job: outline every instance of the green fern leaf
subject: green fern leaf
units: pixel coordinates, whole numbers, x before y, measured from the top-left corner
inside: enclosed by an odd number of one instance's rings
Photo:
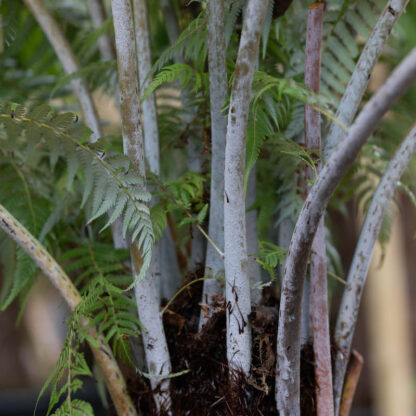
[[[78,399],[74,399],[69,404],[67,399],[62,406],[53,413],[53,416],[69,416],[67,415],[76,416],[93,416],[94,414],[92,406],[87,402]]]
[[[225,24],[225,35],[226,43],[227,47],[228,47],[231,36],[236,24],[238,18],[241,13],[243,8],[245,4],[245,0],[238,0],[233,2],[228,13],[226,13]]]
[[[29,256],[19,247],[16,252],[16,267],[14,277],[13,285],[9,294],[1,306],[1,310],[5,310],[16,297],[21,293],[24,288],[28,286],[32,286],[34,282],[37,275],[37,266]]]
[[[100,232],[102,231],[115,222],[121,215],[128,202],[128,197],[123,192],[120,197],[117,198],[117,201],[113,211],[107,223],[101,228]]]
[[[81,208],[84,207],[92,192],[94,184],[94,170],[95,164],[94,160],[91,164],[90,158],[86,154],[81,152],[80,157],[81,162],[84,170],[84,178],[85,182],[84,185],[84,189],[81,204]]]
[[[181,63],[176,63],[165,67],[158,73],[143,93],[141,99],[143,101],[159,87],[166,83],[179,81],[182,89],[188,89],[192,86],[191,90],[194,94],[203,88],[207,90],[208,80],[208,74],[199,72],[187,64]]]
[[[169,48],[165,50],[154,64],[151,73],[153,74],[161,69],[168,62],[179,56],[188,59],[195,57],[201,56],[205,57],[206,53],[205,42],[206,37],[205,35],[207,20],[205,12],[201,12],[197,18],[192,20],[186,28],[182,32],[178,38]]]
[[[199,224],[202,224],[204,221],[206,217],[208,212],[209,204],[205,204],[199,213],[198,213],[196,218]]]

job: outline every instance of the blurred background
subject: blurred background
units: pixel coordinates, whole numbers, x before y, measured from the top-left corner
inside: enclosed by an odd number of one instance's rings
[[[415,358],[416,349],[416,213],[414,196],[416,164],[414,160],[403,181],[404,185],[392,205],[383,235],[373,257],[370,274],[365,291],[353,347],[364,357],[365,362],[354,401],[353,416],[410,416],[416,413],[416,375]],[[46,279],[39,277],[27,297],[22,312],[17,299],[0,314],[0,415],[25,415],[24,406],[32,413],[38,392],[53,368],[60,353],[66,333],[65,319],[69,315],[66,305]],[[73,99],[62,84],[62,70],[45,38],[34,20],[19,2],[2,0],[1,7],[3,24],[0,28],[0,99],[23,102],[34,95],[39,99],[50,98],[50,102],[58,108],[74,108]],[[339,256],[336,271],[342,277],[346,276],[364,216],[366,205],[360,196],[353,193],[345,202],[341,210],[334,202],[329,211],[331,235]],[[66,34],[71,40],[80,59],[85,65],[97,58],[98,50],[82,45],[82,39],[90,33],[89,43],[99,35],[94,30],[82,1],[66,1],[46,2],[63,26]],[[376,90],[397,63],[416,43],[416,3],[411,1],[396,27],[392,38],[370,80],[369,93]],[[402,139],[416,116],[416,89],[412,88],[388,116],[373,138],[372,145],[391,148]],[[104,122],[106,135],[119,134],[120,122],[115,98],[110,86],[115,68],[108,66],[108,73],[91,79],[99,115]],[[158,1],[150,1],[152,36],[155,58],[167,47],[168,37]],[[188,7],[186,1],[178,1],[173,3],[177,14],[183,13],[180,22],[182,26],[197,15],[199,4]],[[341,283],[329,277],[331,300],[331,321],[335,316],[343,287]],[[0,287],[10,284],[5,278],[9,265],[3,254],[0,270]],[[99,401],[96,384],[91,380],[87,394],[99,409]],[[172,133],[162,129],[162,147],[169,149]],[[378,175],[363,169],[362,173],[376,187]],[[372,147],[361,155],[361,162],[371,161]],[[165,104],[167,95],[159,91],[159,105]],[[38,415],[46,413],[43,398],[39,405]],[[165,172],[169,164],[165,153],[162,157]],[[363,45],[364,39],[357,34],[357,43]],[[349,192],[348,184],[344,182],[345,194]],[[51,88],[57,88],[52,97]],[[261,195],[261,182],[257,187]],[[175,90],[169,94],[175,98]]]

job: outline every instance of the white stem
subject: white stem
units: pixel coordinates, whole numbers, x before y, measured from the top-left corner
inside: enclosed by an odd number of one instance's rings
[[[310,191],[299,216],[292,238],[285,267],[285,275],[281,295],[277,352],[277,379],[276,388],[282,404],[281,415],[298,416],[300,412],[299,403],[300,384],[299,376],[300,370],[300,301],[306,272],[307,264],[313,239],[321,217],[324,213],[329,199],[345,173],[352,164],[358,153],[385,113],[404,93],[416,79],[416,47],[409,54],[401,63],[363,109],[350,129],[346,139],[339,145],[322,170],[317,180]]]
[[[118,72],[121,100],[121,109],[124,151],[130,158],[139,175],[145,180],[144,144],[140,116],[139,89],[136,68],[135,36],[131,5],[130,0],[112,0],[112,6],[117,54]],[[155,285],[155,265],[153,264],[144,278],[135,284],[135,292],[139,318],[146,329],[142,332],[148,371],[152,375],[151,384],[154,389],[159,383],[161,378],[171,373],[171,363],[159,307],[158,296]],[[170,409],[169,380],[161,382],[161,390],[154,396],[157,407]],[[137,241],[131,243],[131,254],[134,278],[138,277],[142,264],[142,258],[138,248]]]
[[[134,289],[139,312],[139,318],[146,329],[142,333],[144,347],[148,371],[152,377],[150,381],[153,389],[160,384],[161,392],[155,395],[156,404],[168,410],[170,406],[169,381],[165,380],[161,383],[162,377],[171,374],[171,364],[162,321],[159,308],[159,297],[156,288],[156,282],[160,277],[159,262],[152,261],[149,271],[144,278],[137,283]],[[134,276],[137,276],[139,270],[134,270]]]
[[[195,172],[202,172],[202,165],[203,161],[202,154],[202,142],[200,141],[202,136],[202,129],[191,126],[187,149],[188,170]],[[204,237],[196,226],[192,226],[191,237],[191,245],[190,256],[188,266],[188,271],[194,271],[204,262],[206,242]],[[177,17],[174,8],[169,0],[161,0],[161,6],[170,43],[173,44],[178,38],[180,34],[180,29]],[[197,108],[189,108],[191,92],[188,90],[181,90],[181,100],[183,108],[185,109],[183,117],[185,123],[189,124],[193,122]],[[174,57],[175,63],[184,63],[185,61],[183,57],[179,55]]]
[[[23,0],[38,22],[49,41],[62,65],[66,74],[71,74],[79,70],[79,64],[69,44],[63,35],[60,28],[49,12],[47,8],[41,0]],[[97,140],[101,135],[101,129],[99,120],[92,97],[86,83],[83,79],[78,78],[71,80],[71,84],[81,109],[82,114],[86,124],[93,132],[93,137],[91,141]]]
[[[160,294],[161,298],[171,299],[179,288],[181,281],[181,274],[179,266],[174,242],[169,227],[167,227],[163,232],[161,239],[159,243],[161,252],[160,254],[161,258],[160,273],[161,271]]]
[[[261,283],[261,271],[260,264],[255,259],[254,253],[255,254],[259,252],[257,222],[257,209],[255,208],[247,212],[245,216],[246,224],[246,233],[248,257],[248,274],[251,288],[255,285]],[[246,210],[256,203],[256,166],[254,166],[248,178],[246,196]],[[256,305],[261,301],[262,295],[262,291],[258,289],[251,289],[251,301],[252,305]]]
[[[144,92],[152,80],[151,75],[152,64],[150,32],[147,7],[145,0],[133,0],[135,30],[136,34],[137,64],[139,76],[140,88],[140,92]],[[155,247],[159,256],[153,255],[152,261],[161,263],[160,268],[160,275],[157,277],[160,282],[161,296],[166,296],[173,295],[180,282],[180,273],[175,254],[175,249],[170,234],[169,227],[164,232],[161,238],[162,241]],[[156,175],[160,175],[159,135],[156,104],[153,92],[142,103],[143,122],[145,153],[145,157],[150,171]],[[172,267],[167,268],[166,259]]]
[[[140,84],[140,92],[144,92],[152,80],[150,75],[152,66],[151,48],[150,41],[150,35],[146,2],[145,0],[133,0],[134,16],[136,39],[138,69]],[[158,176],[160,172],[159,141],[159,137],[156,106],[154,95],[152,92],[142,103],[143,123],[145,150],[145,155],[150,171]]]
[[[248,260],[246,243],[244,183],[246,148],[246,135],[252,82],[259,44],[261,29],[268,3],[261,0],[250,0],[247,6],[234,75],[234,79],[231,94],[228,118],[226,142],[224,184],[225,182],[224,217],[225,265],[226,281],[227,321],[227,356],[230,368],[242,370],[245,374],[249,373],[251,361],[251,332],[247,317],[251,310],[250,288],[248,276]]]
[[[94,28],[99,29],[103,24],[107,17],[105,8],[102,0],[87,0],[87,4]],[[98,46],[103,61],[116,60],[114,46],[112,40],[109,34],[102,34],[98,40]],[[129,247],[129,243],[127,239],[123,238],[122,227],[122,218],[118,218],[111,226],[114,246],[117,249],[126,249]],[[116,101],[119,107],[119,90],[117,84],[116,89]],[[109,214],[111,217],[112,209]]]
[[[112,0],[112,8],[115,36],[120,94],[121,101],[120,106],[122,122],[122,132],[124,153],[128,155],[134,167],[144,181],[146,175],[143,133],[141,123],[141,117],[137,71],[135,44],[135,35],[131,5],[129,0]]]
[[[189,130],[190,133],[188,137],[187,152],[188,170],[194,172],[202,172],[203,157],[202,156],[202,129],[198,126],[191,127]],[[193,225],[191,235],[191,245],[190,256],[188,266],[188,270],[192,272],[196,271],[204,262],[206,247],[206,241],[203,235],[199,230],[197,226]],[[187,124],[191,123],[198,108],[190,108],[184,112],[184,120]],[[190,92],[186,90],[182,95],[182,102],[185,104],[184,107],[188,107],[189,96]]]
[[[222,252],[224,248],[224,184],[225,142],[227,127],[227,120],[221,110],[226,101],[228,88],[227,81],[225,36],[224,29],[224,5],[222,0],[209,0],[207,4],[208,10],[208,41],[210,89],[212,157],[211,162],[211,182],[209,224],[208,233]],[[205,276],[214,277],[204,281],[202,303],[211,304],[211,295],[222,293],[221,283],[215,279],[224,278],[224,261],[221,255],[214,249],[212,245],[208,244],[206,253]],[[208,318],[201,309],[199,328],[202,328]]]
[[[381,14],[363,50],[348,84],[336,113],[336,118],[345,126],[350,126],[356,114],[368,84],[371,73],[388,39],[394,25],[400,16],[407,4],[409,0],[389,0],[385,8]],[[326,139],[325,148],[325,155],[327,159],[336,146],[344,139],[346,132],[336,123],[332,123]]]
[[[102,0],[87,0],[87,5],[93,24],[94,28],[97,29],[101,27],[105,21],[107,17],[104,5]],[[108,34],[102,34],[98,40],[98,46],[101,56],[104,61],[110,61],[115,59],[115,53],[110,35]]]
[[[341,396],[346,368],[351,350],[351,345],[358,314],[362,294],[366,280],[373,251],[383,220],[401,176],[416,151],[416,123],[403,141],[388,165],[378,186],[373,197],[364,222],[349,271],[346,287],[343,294],[335,329],[335,341],[339,349],[335,362],[334,379],[335,383],[334,387],[336,403],[338,409]]]

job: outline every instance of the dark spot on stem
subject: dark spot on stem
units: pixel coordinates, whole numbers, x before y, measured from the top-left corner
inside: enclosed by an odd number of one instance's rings
[[[396,13],[394,9],[390,6],[389,5],[387,9],[388,11],[388,12],[392,14],[394,16],[396,16]]]
[[[102,352],[107,356],[111,358],[110,354],[103,348],[101,347],[99,348],[101,352]]]
[[[7,229],[8,229],[10,234],[16,235],[15,231],[11,228],[9,224],[3,219],[2,218],[2,222]]]

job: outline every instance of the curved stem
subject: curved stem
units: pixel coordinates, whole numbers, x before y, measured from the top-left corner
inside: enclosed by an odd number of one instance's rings
[[[80,66],[70,46],[57,23],[49,12],[47,8],[41,0],[23,0],[38,22],[49,41],[62,65],[66,74],[71,74],[79,70]],[[80,107],[84,119],[86,124],[93,132],[92,142],[98,139],[101,135],[101,128],[95,105],[87,85],[83,79],[78,78],[71,80],[71,84]]]
[[[401,176],[416,151],[416,123],[403,141],[388,165],[378,186],[373,197],[363,225],[348,275],[346,288],[343,293],[336,325],[334,338],[339,350],[336,357],[334,372],[334,384],[335,400],[338,408],[340,401],[346,370],[351,349],[351,345],[356,323],[362,294],[367,276],[370,262],[375,244],[385,215]]]
[[[276,387],[283,399],[284,407],[282,415],[298,416],[300,411],[299,404],[300,382],[299,378],[300,362],[300,313],[299,302],[301,298],[309,255],[316,230],[330,198],[342,178],[355,159],[358,153],[385,113],[404,93],[416,79],[416,47],[409,54],[394,71],[383,85],[366,105],[350,129],[346,138],[336,149],[311,189],[300,213],[291,241],[285,268],[285,275],[281,292],[281,296],[277,350],[277,380]],[[291,414],[288,409],[296,409]]]
[[[350,126],[356,114],[368,84],[371,73],[388,39],[394,25],[397,21],[409,0],[389,0],[385,8],[381,14],[368,39],[347,86],[336,113],[336,118],[345,126]],[[346,133],[339,125],[332,123],[326,139],[325,148],[325,156],[328,157],[334,149],[345,137]]]
[[[45,249],[35,237],[15,218],[0,204],[0,228],[19,245],[38,266],[60,293],[72,311],[83,299],[70,279],[56,261]],[[87,330],[88,334],[101,346],[97,348],[90,344],[91,349],[101,369],[109,391],[119,416],[138,416],[135,408],[127,392],[126,384],[117,362],[114,357],[111,350],[105,341],[104,336],[98,334],[96,328],[93,326]],[[84,326],[88,325],[89,319],[84,318],[82,322]]]

